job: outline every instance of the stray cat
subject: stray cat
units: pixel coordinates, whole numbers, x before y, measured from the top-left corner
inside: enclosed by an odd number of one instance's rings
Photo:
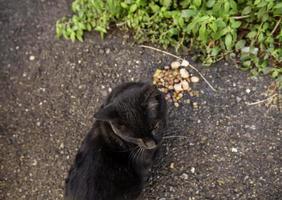
[[[71,168],[66,182],[65,197],[66,200],[133,200],[137,198],[141,192],[144,180],[151,165],[156,155],[162,136],[162,132],[166,125],[166,102],[163,94],[154,87],[148,83],[137,82],[123,84],[114,89],[100,109],[94,116],[96,119],[92,128],[84,140],[76,156],[74,164]]]

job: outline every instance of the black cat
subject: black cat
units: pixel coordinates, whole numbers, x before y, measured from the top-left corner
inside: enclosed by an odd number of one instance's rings
[[[135,83],[127,83],[117,87],[113,91],[107,98],[105,103],[94,116],[96,120],[93,127],[84,140],[76,156],[75,163],[70,169],[68,178],[66,180],[65,199],[70,200],[133,200],[138,197],[142,189],[144,180],[151,165],[155,157],[162,137],[162,130],[164,130],[166,123],[166,102],[163,95],[153,86],[147,83],[137,82]]]

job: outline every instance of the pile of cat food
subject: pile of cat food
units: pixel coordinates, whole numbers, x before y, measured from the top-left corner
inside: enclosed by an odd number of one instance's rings
[[[189,94],[191,96],[197,96],[200,94],[197,92],[192,90],[190,86],[192,84],[199,82],[199,77],[192,75],[188,72],[187,67],[189,66],[189,62],[185,60],[181,61],[183,62],[176,61],[172,62],[170,66],[166,66],[160,69],[156,70],[153,76],[153,84],[157,86],[159,90],[165,94],[168,101],[172,101],[176,107],[179,107],[179,103],[181,98],[183,97],[185,93]],[[197,103],[195,102],[192,104],[195,109],[197,107]],[[186,103],[190,103],[189,98]]]

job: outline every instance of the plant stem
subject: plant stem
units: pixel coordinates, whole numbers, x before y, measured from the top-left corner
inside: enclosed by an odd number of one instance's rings
[[[277,29],[279,25],[281,22],[281,18],[282,20],[281,16],[280,18],[277,22],[274,28],[271,33],[271,35],[273,35]]]
[[[158,49],[157,48],[145,45],[140,45],[140,47],[147,48],[160,52],[164,53],[165,54],[169,55],[173,57],[181,60],[184,61],[184,60],[187,61],[187,60],[184,59],[171,53]],[[216,92],[217,91],[207,80],[201,73],[200,71],[190,64],[189,63],[189,67],[190,67],[198,73],[201,77],[208,85],[212,90]]]
[[[249,105],[255,105],[265,102],[269,100],[271,100],[276,96],[279,94],[275,94],[263,100],[258,101],[250,103],[247,102],[246,104]]]
[[[234,16],[231,18],[236,19],[244,19],[250,17],[250,15],[246,15],[244,16]]]

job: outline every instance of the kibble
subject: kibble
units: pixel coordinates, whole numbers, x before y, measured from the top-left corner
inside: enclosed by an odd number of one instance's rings
[[[177,61],[175,61],[171,63],[171,68],[174,69],[178,69],[180,67],[180,63]]]
[[[195,83],[199,82],[199,78],[189,73],[187,69],[183,68],[189,66],[189,62],[187,60],[183,60],[181,63],[177,61],[172,62],[170,66],[164,66],[163,69],[160,68],[156,70],[153,76],[153,84],[157,86],[161,92],[162,92],[167,95],[165,96],[166,100],[170,102],[172,101],[176,107],[180,106],[179,102],[183,97],[185,92],[189,94],[191,96],[199,96],[199,92],[196,92],[192,90],[189,83]],[[194,108],[198,108],[198,105],[193,103],[192,105]],[[189,98],[188,100],[184,101],[186,103],[190,103],[190,102]]]

